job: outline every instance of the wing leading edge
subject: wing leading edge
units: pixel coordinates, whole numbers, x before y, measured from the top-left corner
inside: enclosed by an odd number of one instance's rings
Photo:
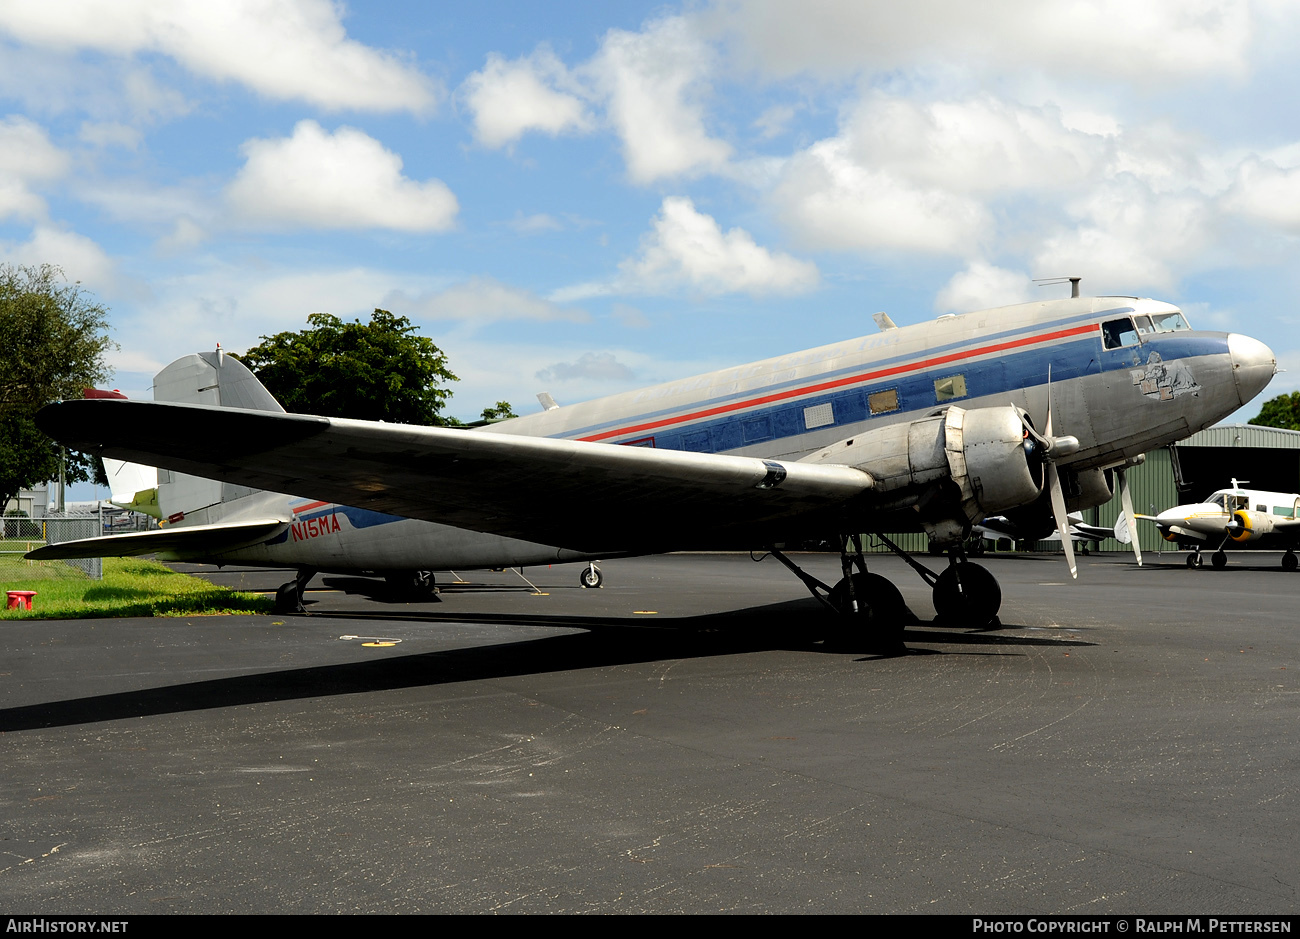
[[[583,550],[645,551],[772,542],[826,529],[824,523],[855,509],[874,482],[869,474],[848,466],[787,463],[751,458],[309,416],[160,402],[83,400],[49,405],[38,414],[38,425],[50,436],[83,451],[226,481],[532,541]]]
[[[276,536],[289,527],[287,520],[271,518],[195,526],[176,527],[50,544],[27,553],[24,557],[34,560],[61,560],[91,557],[128,557],[161,552],[203,552],[215,554],[256,544]]]

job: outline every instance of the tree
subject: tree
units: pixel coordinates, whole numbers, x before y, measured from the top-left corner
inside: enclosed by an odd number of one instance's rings
[[[1264,403],[1259,414],[1247,422],[1253,425],[1270,426],[1300,431],[1300,391],[1280,395]]]
[[[414,335],[417,329],[408,319],[377,308],[366,325],[357,320],[348,323],[331,314],[315,313],[308,316],[309,329],[261,337],[263,342],[238,357],[289,411],[337,417],[425,425],[448,423],[438,415],[452,393],[444,385],[459,379],[449,371],[445,354],[427,337]]]
[[[495,421],[513,418],[518,416],[513,410],[511,404],[507,401],[498,401],[495,406],[484,409],[481,414],[481,419],[485,421]]]
[[[0,346],[5,361],[0,371],[0,510],[23,488],[57,477],[64,450],[37,429],[33,416],[42,406],[55,400],[82,397],[83,389],[105,381],[109,374],[103,355],[115,345],[108,336],[108,311],[76,283],[68,284],[60,268],[48,264],[36,267],[0,265]],[[67,481],[92,479],[100,464],[85,455],[68,450],[65,471]]]

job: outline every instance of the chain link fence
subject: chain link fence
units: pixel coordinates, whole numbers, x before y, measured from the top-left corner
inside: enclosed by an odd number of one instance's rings
[[[0,582],[47,576],[66,576],[59,573],[70,568],[91,579],[100,580],[104,574],[102,558],[75,559],[64,561],[33,562],[22,558],[25,553],[46,544],[55,544],[103,535],[103,522],[99,515],[66,515],[31,518],[20,516],[4,516],[0,530]]]

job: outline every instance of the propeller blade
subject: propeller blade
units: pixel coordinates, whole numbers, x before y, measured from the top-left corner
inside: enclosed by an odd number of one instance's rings
[[[1053,512],[1072,578],[1077,579],[1077,568],[1071,538],[1067,511],[1059,474],[1055,463],[1049,462],[1046,467],[1047,473],[1047,484],[1049,488]]]
[[[1120,490],[1122,507],[1127,527],[1130,534],[1132,548],[1138,565],[1142,566],[1142,557],[1135,519],[1131,494],[1128,483],[1126,470],[1122,468],[1117,470],[1117,474]]]

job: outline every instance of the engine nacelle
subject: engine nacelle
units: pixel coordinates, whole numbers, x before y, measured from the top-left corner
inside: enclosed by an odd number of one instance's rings
[[[869,473],[875,482],[874,491],[897,505],[916,504],[927,531],[943,540],[953,540],[952,523],[967,530],[972,521],[1035,501],[1043,487],[1042,462],[1034,453],[1035,441],[1027,433],[1024,412],[1012,406],[969,410],[951,406],[941,414],[919,420],[880,427],[832,445],[806,458],[804,462],[848,464]]]
[[[1265,513],[1261,513],[1247,509],[1240,509],[1235,511],[1229,525],[1229,534],[1234,542],[1243,543],[1253,542],[1268,534],[1272,533],[1274,529],[1274,520],[1272,515]]]

